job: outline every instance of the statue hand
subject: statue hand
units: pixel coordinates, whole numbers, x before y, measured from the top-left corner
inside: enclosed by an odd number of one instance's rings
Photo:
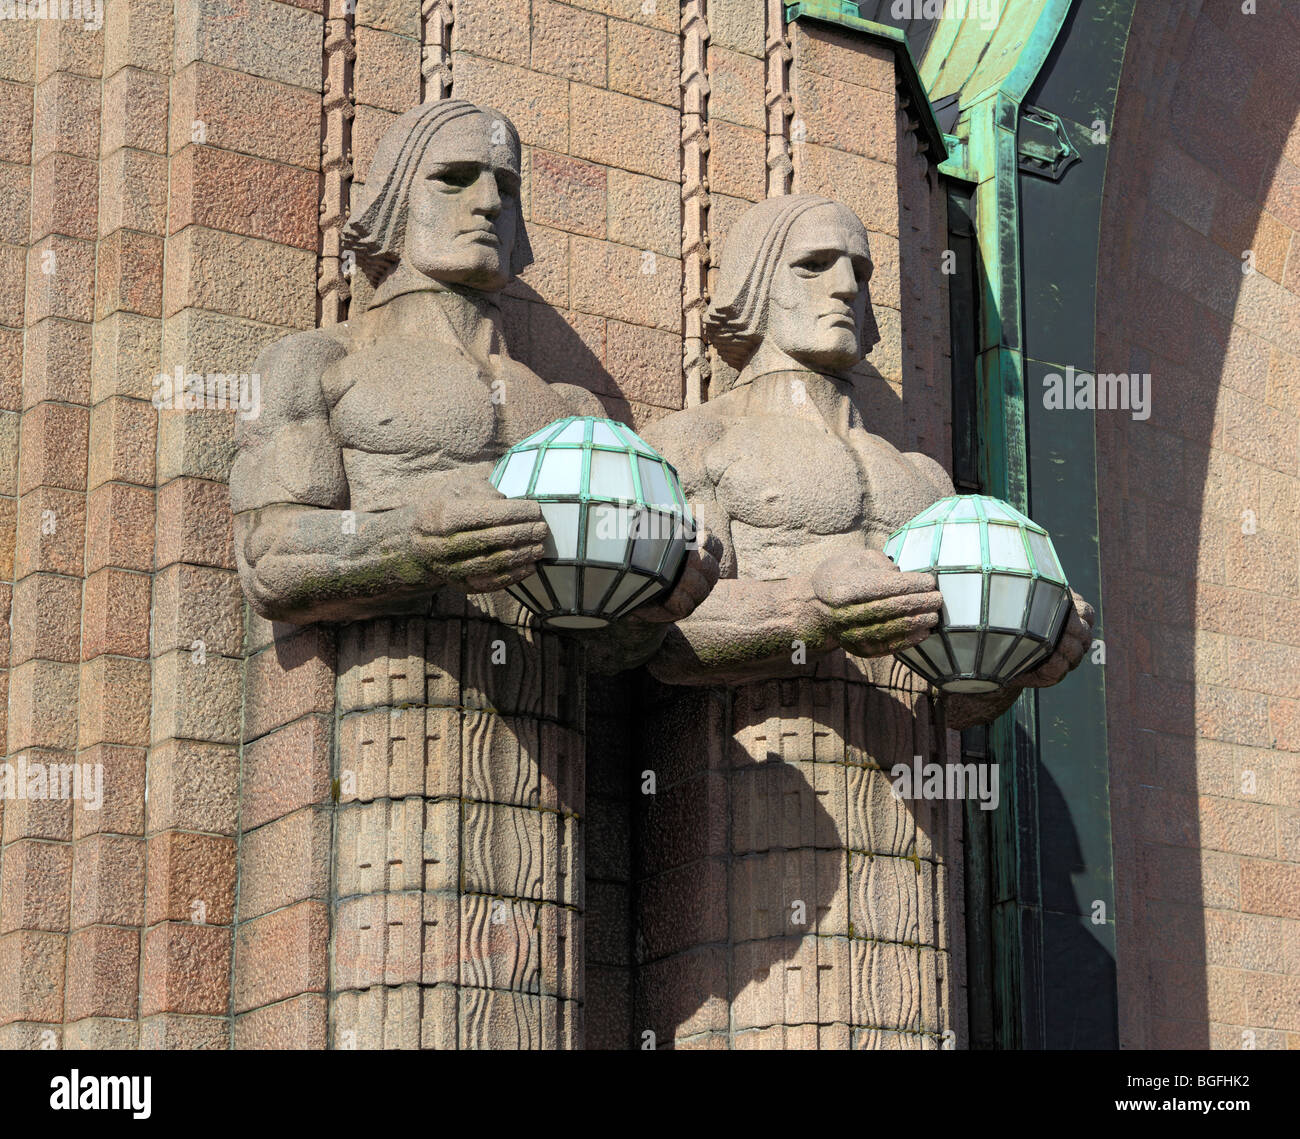
[[[821,562],[812,575],[815,603],[823,629],[846,651],[861,657],[882,656],[920,642],[938,625],[943,599],[933,574],[903,572],[881,552],[870,549],[857,553],[838,554]]]
[[[549,532],[538,503],[530,499],[506,498],[487,481],[490,464],[478,464],[450,472],[436,499],[414,508],[411,536],[414,553],[437,582],[472,593],[499,591],[533,574]]]
[[[1042,664],[1030,672],[1017,676],[1009,682],[1008,687],[1015,689],[1026,687],[1048,687],[1058,683],[1079,664],[1091,643],[1096,610],[1072,589],[1071,596],[1074,608],[1067,620],[1060,640],[1053,654]]]
[[[697,532],[697,548],[689,552],[681,577],[672,592],[657,604],[640,606],[627,615],[629,620],[660,624],[679,621],[690,615],[708,596],[719,577],[723,548],[719,539],[701,526]]]

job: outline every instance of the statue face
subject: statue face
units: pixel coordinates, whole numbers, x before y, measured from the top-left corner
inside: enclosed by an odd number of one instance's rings
[[[867,236],[858,219],[849,210],[825,205],[808,211],[793,222],[771,284],[764,333],[764,347],[772,346],[804,367],[819,371],[847,371],[861,360],[865,350],[876,338],[875,322],[871,314],[868,281],[872,269]]]
[[[519,154],[503,124],[486,115],[470,115],[454,121],[440,129],[421,162],[408,198],[403,261],[430,278],[488,291],[502,288],[511,278],[511,254],[515,243],[521,178]]]

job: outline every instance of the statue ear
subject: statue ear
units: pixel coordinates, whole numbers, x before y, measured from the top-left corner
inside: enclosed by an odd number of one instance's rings
[[[515,210],[516,216],[515,239],[511,255],[510,268],[512,277],[518,277],[535,260],[528,236],[521,205],[516,203]]]
[[[869,291],[868,290],[859,342],[859,351],[862,358],[870,354],[872,347],[882,339],[877,322],[875,319]]]

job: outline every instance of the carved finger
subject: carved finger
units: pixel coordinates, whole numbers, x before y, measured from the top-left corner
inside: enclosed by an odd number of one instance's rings
[[[543,556],[544,551],[540,543],[503,550],[458,561],[451,568],[451,576],[467,581],[471,578],[511,573],[518,569],[523,571],[521,576],[526,576],[535,570],[537,561]]]
[[[679,582],[674,590],[674,594],[679,592],[683,593],[697,604],[704,600],[709,594],[716,581],[716,575],[711,580],[699,567],[688,564],[685,569]]]
[[[470,577],[465,580],[465,590],[469,593],[486,593],[499,591],[517,583],[530,575],[533,571],[534,567],[526,565],[517,567],[512,571],[496,574]]]
[[[1071,590],[1071,596],[1074,603],[1075,611],[1071,618],[1079,617],[1082,623],[1090,630],[1095,623],[1096,614],[1094,607],[1075,591]]]
[[[483,531],[476,531],[466,539],[466,546],[473,551],[472,556],[490,556],[497,553],[526,548],[531,550],[535,547],[544,550],[544,545],[549,535],[549,529],[544,522],[533,522],[507,525]],[[448,543],[456,543],[456,536],[451,536]]]
[[[1064,657],[1058,652],[1051,657],[1042,665],[1028,674],[1016,678],[1017,685],[1023,687],[1032,687],[1039,688],[1052,686],[1059,682],[1069,672],[1069,667]]]
[[[1069,669],[1076,667],[1082,659],[1086,648],[1084,641],[1076,637],[1066,636],[1061,641],[1057,647],[1056,651],[1067,663]]]
[[[846,629],[839,634],[840,643],[846,650],[860,656],[880,656],[914,645],[928,637],[938,622],[938,615],[934,613],[923,613],[885,622]]]
[[[837,626],[843,628],[873,625],[919,614],[930,614],[937,619],[942,607],[942,594],[937,591],[914,593],[835,608],[831,609],[831,615]]]
[[[520,498],[506,498],[499,495],[495,498],[457,498],[444,503],[442,528],[439,532],[445,534],[474,531],[496,527],[540,522],[543,517],[540,506],[535,500]]]

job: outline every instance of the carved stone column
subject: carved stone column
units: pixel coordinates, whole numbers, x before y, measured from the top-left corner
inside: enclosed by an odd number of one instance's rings
[[[907,690],[904,671],[887,660],[866,662],[836,651],[809,677],[710,689],[662,688],[647,718],[645,766],[659,756],[656,794],[643,797],[638,828],[639,927],[636,1032],[653,1031],[656,1046],[723,1048],[938,1048],[950,1026],[949,860],[954,854],[946,804],[895,799],[889,768],[916,755],[942,762],[942,733],[936,733],[928,697]]]
[[[524,624],[516,603],[499,594],[468,598],[440,595],[433,616],[369,620],[345,626],[340,633],[335,771],[338,787],[334,856],[331,1028],[334,1047],[581,1049],[583,739],[581,732],[584,697],[581,649],[572,642]]]

